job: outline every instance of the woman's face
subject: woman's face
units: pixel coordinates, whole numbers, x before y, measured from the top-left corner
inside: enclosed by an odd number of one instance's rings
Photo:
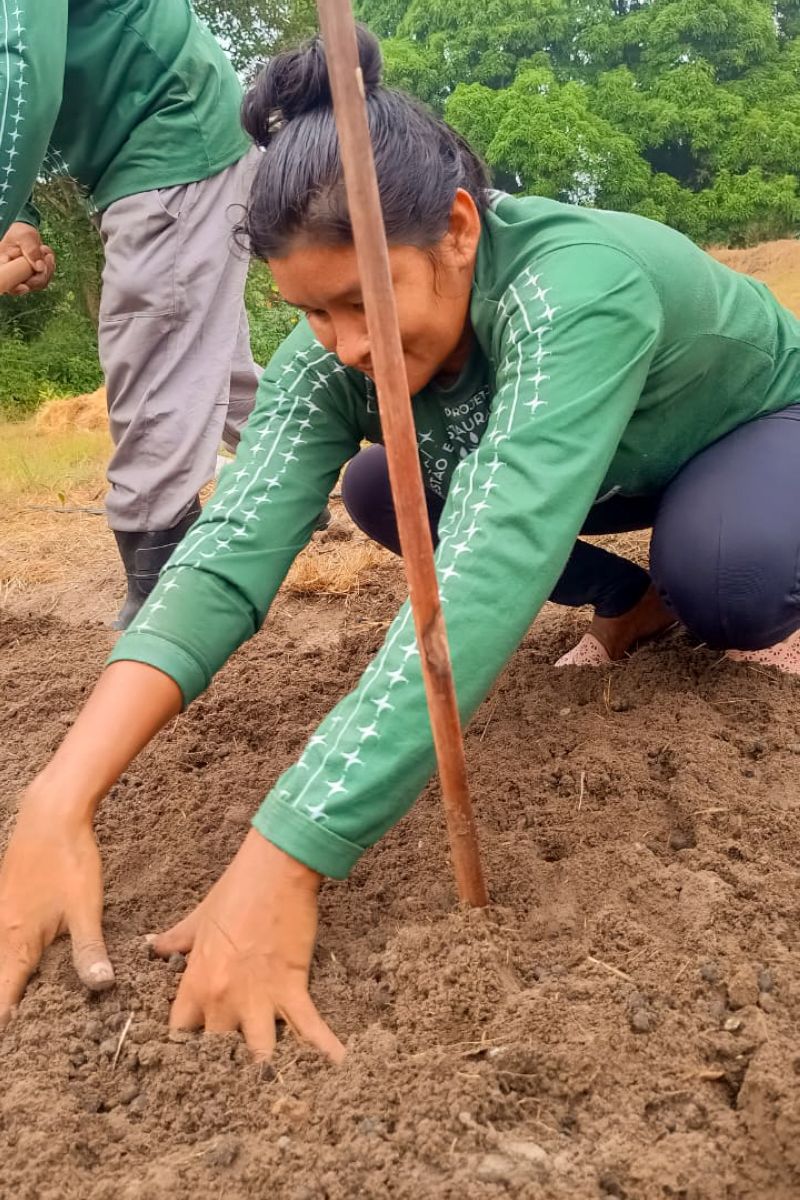
[[[478,211],[468,193],[459,191],[454,202],[447,234],[431,251],[409,246],[390,246],[389,255],[403,350],[411,395],[425,387],[434,377],[457,374],[470,352],[469,305],[480,226]],[[285,300],[304,312],[317,339],[346,365],[375,378],[355,250],[352,246],[329,246],[296,243],[288,255],[268,261],[276,283]]]

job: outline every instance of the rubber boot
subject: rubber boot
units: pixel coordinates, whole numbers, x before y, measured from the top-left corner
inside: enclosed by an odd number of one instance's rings
[[[179,543],[197,519],[201,510],[197,497],[187,514],[174,526],[167,530],[151,531],[113,531],[126,574],[128,587],[127,596],[111,627],[117,630],[127,629],[154,588],[160,573]]]

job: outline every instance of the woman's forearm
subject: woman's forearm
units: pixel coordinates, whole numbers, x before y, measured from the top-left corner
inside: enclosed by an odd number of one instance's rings
[[[140,751],[165,724],[182,710],[182,696],[177,684],[166,674],[150,666],[135,662],[122,661],[113,664],[104,671],[76,721],[52,758],[31,784],[27,794],[51,804],[58,813],[80,820],[92,818],[101,800]]]

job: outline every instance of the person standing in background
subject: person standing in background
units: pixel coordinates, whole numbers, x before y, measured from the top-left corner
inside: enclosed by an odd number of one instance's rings
[[[240,124],[241,85],[227,56],[183,0],[9,0],[0,7],[0,264],[24,255],[35,272],[16,294],[47,288],[55,269],[54,254],[42,241],[30,193],[39,174],[68,173],[86,193],[105,251],[99,323],[99,351],[106,382],[111,433],[115,448],[108,470],[107,514],[127,576],[127,596],[114,625],[124,630],[141,607],[173,549],[199,515],[198,491],[213,475],[220,441],[234,448],[253,406],[260,370],[252,359],[244,297],[248,258],[233,245],[232,228],[246,199],[257,155]]]

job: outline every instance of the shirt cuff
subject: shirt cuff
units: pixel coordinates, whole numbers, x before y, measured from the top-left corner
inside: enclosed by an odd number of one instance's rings
[[[118,642],[107,661],[107,665],[120,661],[133,661],[152,666],[173,679],[182,693],[185,708],[208,687],[211,681],[212,672],[180,646],[158,634],[134,631],[125,634]]]
[[[252,821],[253,827],[269,841],[289,855],[322,875],[336,879],[345,879],[365,851],[365,847],[352,843],[318,822],[305,816],[295,808],[270,794],[261,806]]]
[[[41,216],[37,207],[33,204],[32,200],[28,200],[23,206],[16,218],[16,221],[28,224],[38,229],[41,223]]]

